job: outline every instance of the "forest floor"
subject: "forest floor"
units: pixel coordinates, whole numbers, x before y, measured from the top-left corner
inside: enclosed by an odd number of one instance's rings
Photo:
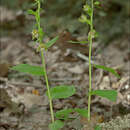
[[[37,53],[30,36],[18,34],[14,30],[13,34],[5,36],[1,36],[0,41],[0,130],[48,130],[48,125],[51,121],[50,115],[49,104],[48,99],[45,93],[46,91],[46,86],[44,78],[40,77],[36,77],[26,74],[15,72],[9,69],[11,66],[22,63],[28,63],[33,65],[37,65],[41,66],[41,59],[39,53]],[[100,97],[94,96],[91,103],[92,123],[88,123],[86,118],[80,117],[74,113],[70,117],[75,119],[66,122],[66,124],[63,130],[93,130],[93,126],[97,123],[102,123],[103,130],[114,130],[118,129],[123,130],[130,130],[130,62],[130,49],[128,45],[130,41],[130,38],[126,36],[123,36],[111,42],[108,46],[104,47],[97,42],[93,42],[93,51],[92,62],[114,68],[120,75],[120,79],[118,79],[113,75],[102,70],[98,69],[92,69],[92,87],[94,90],[99,89],[112,89],[117,90],[118,94],[117,101],[115,102],[111,102],[106,99]],[[49,84],[51,87],[64,84],[69,85],[74,85],[76,89],[76,93],[71,97],[67,99],[58,100],[54,100],[53,107],[55,112],[62,109],[69,108],[87,108],[87,98],[86,94],[88,91],[89,82],[88,63],[88,46],[73,44],[66,41],[73,40],[81,40],[86,38],[86,36],[74,37],[68,31],[60,30],[59,36],[59,40],[46,53],[46,58],[47,72],[49,80]],[[49,37],[45,37],[45,41],[51,40]],[[105,121],[108,123],[104,125]],[[122,122],[125,125],[121,125]]]

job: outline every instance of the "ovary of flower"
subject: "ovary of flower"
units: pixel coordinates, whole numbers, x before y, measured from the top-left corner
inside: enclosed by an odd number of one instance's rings
[[[45,44],[41,43],[43,44],[39,44],[39,45],[36,50],[38,51],[36,52],[41,52],[39,51],[45,49],[46,51],[46,47]]]

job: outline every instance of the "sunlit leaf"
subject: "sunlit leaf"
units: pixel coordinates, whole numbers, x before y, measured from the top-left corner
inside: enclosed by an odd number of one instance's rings
[[[57,117],[55,118],[67,120],[69,118],[69,114],[73,112],[75,110],[71,109],[62,109],[64,110],[57,111],[55,115]]]
[[[49,129],[52,130],[60,130],[64,125],[64,123],[62,121],[58,120],[57,120],[53,123],[49,124]]]
[[[78,43],[83,44],[87,44],[89,42],[87,41],[68,41],[68,42],[73,43],[80,44]]]
[[[94,67],[105,70],[106,71],[111,72],[113,74],[118,78],[120,78],[119,74],[113,69],[108,67],[106,67],[102,65],[93,64]]]
[[[113,90],[95,90],[91,92],[91,95],[97,95],[108,99],[112,101],[116,101],[117,97],[117,91]]]
[[[95,5],[99,5],[101,3],[99,1],[95,1],[94,3]]]
[[[75,92],[75,87],[73,86],[69,86],[63,85],[65,86],[60,86],[52,87],[50,90],[50,91],[52,98],[53,99],[66,98],[72,96]]]
[[[47,49],[51,47],[58,39],[60,37],[57,36],[45,44],[46,48]]]
[[[43,76],[44,74],[43,68],[39,66],[35,66],[27,64],[21,64],[14,66],[10,69],[13,70],[15,70],[21,72],[30,74],[38,76]]]
[[[82,116],[87,118],[88,116],[88,110],[86,109],[75,108],[74,111],[77,112]]]

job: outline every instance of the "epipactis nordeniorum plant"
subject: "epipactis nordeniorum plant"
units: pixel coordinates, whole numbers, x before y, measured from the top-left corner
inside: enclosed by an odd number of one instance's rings
[[[19,64],[11,68],[13,70],[26,73],[37,76],[43,76],[46,82],[46,86],[47,90],[46,95],[48,96],[50,108],[51,118],[52,123],[49,126],[50,130],[57,130],[61,129],[64,125],[63,119],[64,120],[70,119],[69,118],[70,113],[75,112],[76,112],[81,116],[88,118],[88,121],[92,120],[91,119],[90,111],[91,97],[93,95],[97,95],[108,99],[112,101],[116,101],[117,96],[117,92],[114,90],[92,90],[91,79],[91,68],[94,67],[99,68],[112,73],[116,76],[119,77],[118,73],[113,69],[101,65],[91,64],[92,45],[93,39],[94,38],[97,36],[93,26],[93,18],[94,6],[100,4],[99,1],[95,1],[91,0],[91,5],[87,4],[87,1],[86,3],[83,7],[84,14],[82,14],[80,18],[79,17],[80,22],[85,23],[90,27],[90,30],[88,34],[88,41],[81,41],[78,43],[87,44],[89,43],[89,92],[87,93],[88,97],[88,109],[73,108],[65,109],[58,111],[55,113],[54,114],[53,107],[53,100],[58,99],[62,99],[67,98],[75,94],[76,91],[74,86],[73,85],[71,86],[65,85],[50,87],[49,85],[46,67],[45,53],[47,52],[48,48],[49,48],[58,40],[58,36],[57,36],[48,42],[46,43],[43,42],[44,34],[43,30],[41,26],[40,19],[40,13],[42,9],[41,6],[41,0],[35,0],[35,1],[34,5],[37,7],[36,11],[31,10],[27,10],[29,14],[34,16],[36,21],[35,27],[33,28],[32,35],[32,39],[35,41],[36,51],[40,53],[41,55],[41,60],[42,66],[36,66],[28,64]],[[71,41],[71,42],[76,43],[78,42]],[[61,120],[62,118],[62,122]]]

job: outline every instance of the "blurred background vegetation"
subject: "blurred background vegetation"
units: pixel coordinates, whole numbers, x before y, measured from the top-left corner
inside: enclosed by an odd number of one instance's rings
[[[82,12],[82,7],[85,1],[86,0],[69,0],[71,1],[65,0],[44,0],[44,4],[43,2],[42,7],[44,9],[41,14],[41,22],[45,32],[46,32],[46,35],[50,36],[55,33],[59,30],[61,30],[61,31],[66,29],[70,31],[73,35],[77,36],[87,34],[88,30],[87,26],[86,26],[78,21],[78,19],[80,16]],[[96,29],[99,34],[99,39],[101,43],[108,43],[116,38],[124,36],[128,36],[130,33],[130,0],[98,0],[102,2],[101,3],[100,7],[95,9],[95,18],[94,22],[95,26]],[[20,33],[27,34],[31,32],[32,26],[34,26],[34,20],[27,15],[27,10],[31,8],[35,10],[35,8],[33,5],[34,0],[1,0],[0,2],[1,6],[5,7],[8,9],[13,10],[17,13],[23,12],[13,21],[9,22],[5,22],[0,25],[1,29],[1,35],[7,35],[12,34],[13,31],[16,31]]]

